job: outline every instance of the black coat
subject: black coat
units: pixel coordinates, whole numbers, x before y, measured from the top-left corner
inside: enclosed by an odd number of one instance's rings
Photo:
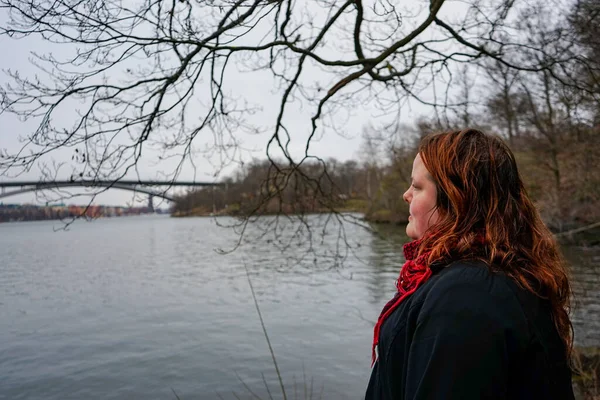
[[[381,328],[378,349],[379,357],[373,368],[365,399],[421,400],[430,399],[458,400],[485,399],[524,399],[565,400],[574,399],[570,370],[566,361],[564,346],[553,323],[549,303],[518,287],[513,280],[502,274],[492,273],[482,262],[455,262],[444,268],[434,268],[434,275],[387,318]]]

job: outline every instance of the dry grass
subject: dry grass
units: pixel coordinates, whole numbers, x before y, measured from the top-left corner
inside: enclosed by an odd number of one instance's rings
[[[600,348],[580,348],[575,350],[573,357],[573,363],[577,372],[573,378],[574,384],[584,400],[600,400]]]

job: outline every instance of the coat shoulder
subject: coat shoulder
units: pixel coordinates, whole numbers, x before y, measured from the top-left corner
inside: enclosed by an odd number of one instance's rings
[[[531,336],[531,328],[525,303],[534,303],[535,299],[531,298],[532,294],[519,287],[511,278],[502,273],[494,272],[483,263],[475,261],[460,261],[448,265],[434,275],[423,292],[419,297],[419,320],[436,315],[453,315],[460,319],[473,321],[482,319],[493,322],[499,328],[511,330],[518,335],[523,345]]]
[[[518,300],[520,293],[523,289],[519,288],[514,281],[503,273],[492,271],[485,263],[477,261],[459,261],[450,264],[441,269],[433,278],[427,292],[428,297],[442,295],[449,291],[454,292],[461,298],[472,298],[472,296],[495,299],[500,298],[509,298],[515,300],[508,303],[513,306],[519,306]]]

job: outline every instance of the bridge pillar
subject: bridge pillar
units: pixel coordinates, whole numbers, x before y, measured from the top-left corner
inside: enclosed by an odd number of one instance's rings
[[[154,196],[151,193],[148,198],[148,207],[152,213],[153,211],[154,213],[153,199]]]

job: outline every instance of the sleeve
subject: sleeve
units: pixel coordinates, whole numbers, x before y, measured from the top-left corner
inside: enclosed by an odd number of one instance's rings
[[[508,399],[508,388],[510,356],[521,330],[527,324],[517,300],[507,292],[499,296],[493,293],[489,282],[458,281],[445,283],[433,288],[427,297],[419,314],[414,334],[409,349],[407,364],[407,375],[404,398],[409,400],[442,399],[447,400],[496,399]]]

